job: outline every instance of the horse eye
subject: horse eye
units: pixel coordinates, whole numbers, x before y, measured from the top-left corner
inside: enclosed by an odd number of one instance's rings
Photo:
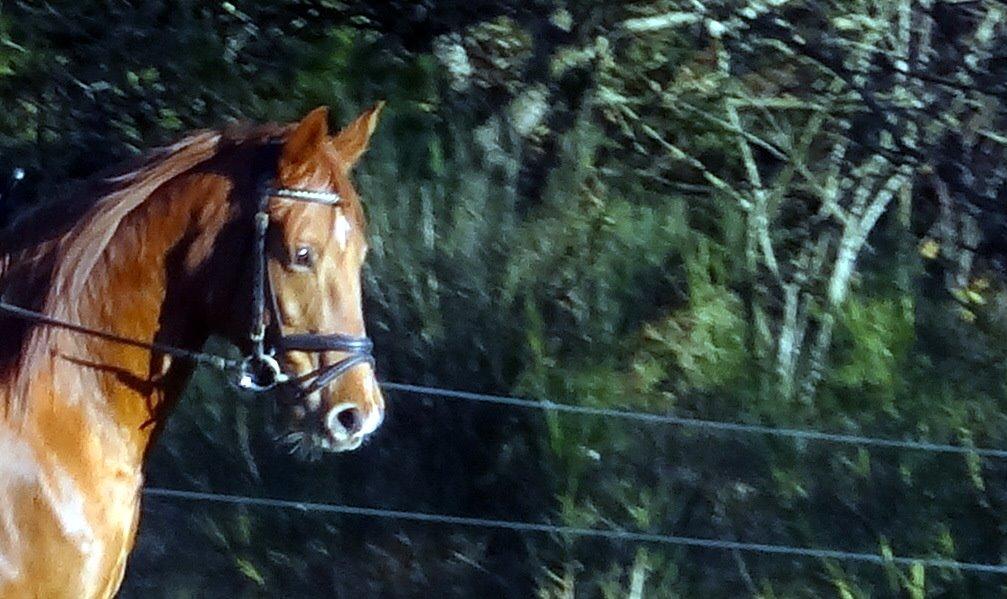
[[[293,255],[292,264],[295,266],[303,268],[313,268],[316,261],[314,249],[307,245],[298,245]]]

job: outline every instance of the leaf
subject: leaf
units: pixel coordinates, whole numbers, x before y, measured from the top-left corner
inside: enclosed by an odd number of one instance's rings
[[[920,243],[919,250],[920,255],[927,259],[936,259],[940,252],[940,244],[935,240],[931,238],[926,238]]]
[[[261,587],[265,587],[265,579],[252,564],[251,562],[243,558],[236,558],[235,563],[241,573],[248,578],[253,581]]]
[[[912,599],[924,599],[926,594],[925,581],[925,568],[921,562],[914,562],[910,568],[910,578],[907,590]]]

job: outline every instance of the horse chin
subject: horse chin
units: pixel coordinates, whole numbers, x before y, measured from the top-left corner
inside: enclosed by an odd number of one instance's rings
[[[319,460],[323,455],[353,451],[359,448],[364,443],[364,438],[358,436],[336,441],[320,424],[311,425],[311,423],[321,423],[321,417],[307,405],[301,402],[292,403],[282,402],[283,407],[278,411],[274,420],[274,430],[284,431],[274,436],[275,441],[300,461],[311,462]]]
[[[323,455],[351,451],[358,448],[362,444],[362,439],[357,438],[345,443],[337,444],[321,433],[308,431],[294,430],[280,436],[278,441],[288,452],[299,460],[305,462],[313,462],[319,460]]]

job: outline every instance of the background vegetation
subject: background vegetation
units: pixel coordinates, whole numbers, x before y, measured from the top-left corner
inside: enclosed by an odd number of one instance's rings
[[[324,103],[343,122],[373,100],[388,99],[385,118],[357,178],[369,211],[373,252],[367,275],[368,318],[384,379],[608,407],[979,446],[1007,446],[1005,242],[1007,182],[1007,5],[998,0],[710,0],[424,0],[126,1],[0,3],[0,172],[26,171],[2,190],[6,214],[39,200],[54,186],[197,128],[235,120],[291,120]],[[148,467],[151,484],[200,490],[860,551],[999,563],[1005,560],[1007,472],[1002,461],[785,441],[506,409],[390,393],[390,417],[378,438],[354,454],[303,465],[280,453],[269,439],[268,405],[233,395],[207,374],[197,378]],[[417,597],[992,596],[1007,593],[1007,579],[946,569],[868,565],[193,504],[150,499],[122,597]]]

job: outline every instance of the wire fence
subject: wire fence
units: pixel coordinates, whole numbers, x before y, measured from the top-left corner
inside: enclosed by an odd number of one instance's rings
[[[892,564],[902,566],[921,565],[925,567],[954,569],[959,571],[986,574],[1007,574],[1007,565],[959,561],[941,558],[892,556],[829,549],[692,537],[624,530],[564,526],[540,523],[458,516],[441,514],[278,499],[150,487],[144,490],[145,495],[152,498],[219,503],[234,505],[353,516],[490,529],[501,529],[526,533],[540,533],[609,540],[682,546],[718,550],[733,550],[774,555],[868,563],[876,565]]]
[[[400,383],[383,383],[382,387],[387,390],[422,396],[448,398],[464,401],[493,404],[555,412],[614,418],[656,425],[670,425],[719,432],[762,435],[809,441],[893,449],[902,449],[935,453],[966,455],[1002,459],[1007,458],[1007,450],[994,448],[977,447],[849,434],[832,433],[803,429],[702,419],[663,414],[558,403],[548,400],[536,400],[500,395],[494,395]]]
[[[149,487],[143,490],[147,497],[165,500],[195,501],[403,521],[608,540],[671,545],[717,550],[740,551],[772,555],[866,563],[876,565],[919,566],[985,574],[1007,575],[1007,565],[962,561],[938,557],[908,557],[810,547],[684,536],[607,528],[591,528],[389,509],[163,488]],[[960,455],[964,454],[994,458],[1007,458],[1007,450],[857,435],[831,433],[811,430],[701,419],[663,414],[577,405],[400,383],[383,383],[383,389],[418,396],[425,396],[581,415],[614,418],[650,424],[670,425],[716,432],[763,435],[799,440]]]

